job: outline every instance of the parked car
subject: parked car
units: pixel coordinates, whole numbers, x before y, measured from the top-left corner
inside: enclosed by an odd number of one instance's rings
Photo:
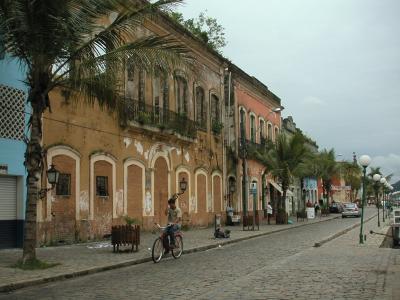
[[[336,203],[332,203],[329,208],[330,213],[341,213],[343,210],[342,204],[334,202]]]
[[[360,217],[361,215],[361,213],[356,203],[346,203],[345,202],[344,207],[342,214],[342,218],[348,217],[349,216]]]

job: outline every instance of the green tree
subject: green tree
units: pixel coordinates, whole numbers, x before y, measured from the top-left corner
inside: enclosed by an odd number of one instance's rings
[[[293,178],[303,173],[304,165],[310,154],[305,145],[305,138],[301,133],[297,133],[290,138],[287,138],[285,134],[280,134],[270,149],[262,154],[259,154],[258,160],[262,162],[266,168],[266,172],[270,173],[282,186],[282,194],[278,201],[278,212],[277,223],[283,223],[286,219],[286,214],[285,201],[288,188]]]
[[[316,157],[316,176],[322,179],[323,194],[326,201],[326,205],[329,205],[329,198],[331,194],[332,186],[332,182],[333,178],[340,176],[340,167],[335,159],[335,153],[334,149],[329,150],[323,149]]]
[[[352,202],[357,199],[357,196],[362,184],[362,170],[360,166],[353,162],[345,162],[341,163],[341,170],[347,186],[348,184],[351,188],[350,198]]]
[[[367,198],[371,198],[371,197],[375,198],[376,197],[375,193],[375,189],[378,185],[378,184],[374,182],[372,178],[374,174],[377,174],[382,175],[381,168],[382,167],[370,167],[370,170],[367,177],[366,181],[367,187],[366,192]]]
[[[92,104],[96,102],[102,107],[108,108],[111,112],[119,110],[124,104],[119,82],[120,76],[125,67],[125,63],[129,62],[149,72],[156,69],[168,72],[174,68],[191,66],[194,60],[184,46],[169,37],[149,36],[138,38],[136,36],[138,27],[142,25],[145,19],[155,16],[161,11],[169,11],[182,0],[162,0],[151,3],[132,0],[1,0],[0,5],[0,34],[3,38],[5,52],[13,59],[19,60],[27,69],[26,80],[28,87],[28,101],[31,107],[32,114],[29,122],[30,134],[25,156],[25,164],[27,171],[27,199],[22,263],[27,263],[36,260],[36,207],[42,172],[44,167],[42,153],[42,113],[50,107],[49,93],[56,88],[63,88],[73,97]],[[100,23],[101,20],[111,20],[105,24]]]
[[[222,48],[227,45],[224,29],[218,22],[216,18],[213,18],[206,15],[206,11],[204,11],[196,18],[192,18],[185,20],[182,14],[178,12],[173,12],[169,14],[174,20],[182,25],[209,46],[216,51],[221,52]]]

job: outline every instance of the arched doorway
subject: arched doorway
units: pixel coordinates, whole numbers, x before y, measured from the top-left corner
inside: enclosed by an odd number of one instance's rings
[[[57,155],[52,158],[52,162],[60,173],[58,183],[52,192],[54,197],[51,204],[52,236],[52,241],[61,243],[66,242],[70,243],[75,242],[76,222],[76,163],[74,159],[66,155]]]
[[[168,187],[169,179],[168,181],[169,175],[168,166],[166,160],[162,157],[158,157],[154,165],[154,221],[163,224],[167,224],[167,218],[164,212],[168,205]]]
[[[220,213],[221,211],[222,200],[221,195],[221,179],[219,175],[215,175],[214,177],[213,175],[213,194],[214,208],[214,212],[216,213]]]
[[[94,201],[93,205],[94,211],[94,234],[98,237],[102,237],[106,234],[108,234],[111,232],[111,228],[113,216],[113,198],[114,194],[113,185],[113,165],[107,161],[103,160],[99,160],[94,163]]]
[[[127,185],[126,189],[127,195],[127,215],[138,220],[142,221],[143,217],[143,201],[144,183],[143,168],[135,164],[130,164],[127,168],[127,179],[126,177]]]

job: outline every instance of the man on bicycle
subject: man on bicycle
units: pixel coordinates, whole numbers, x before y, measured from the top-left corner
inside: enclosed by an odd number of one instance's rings
[[[170,235],[170,247],[168,248],[175,248],[175,238],[174,233],[180,230],[181,226],[182,214],[181,209],[175,206],[176,199],[177,198],[173,197],[168,200],[168,203],[169,207],[167,207],[165,211],[165,215],[168,216],[168,224],[166,228],[165,227],[166,239],[168,235],[169,237]]]

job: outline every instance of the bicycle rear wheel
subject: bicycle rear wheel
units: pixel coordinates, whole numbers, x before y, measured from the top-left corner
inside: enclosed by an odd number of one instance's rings
[[[181,236],[176,236],[175,239],[175,243],[176,247],[173,249],[172,250],[172,255],[175,259],[180,258],[183,252],[183,240]]]
[[[161,238],[158,238],[154,241],[152,249],[152,260],[155,262],[153,263],[158,263],[162,258],[164,250],[163,243]]]

